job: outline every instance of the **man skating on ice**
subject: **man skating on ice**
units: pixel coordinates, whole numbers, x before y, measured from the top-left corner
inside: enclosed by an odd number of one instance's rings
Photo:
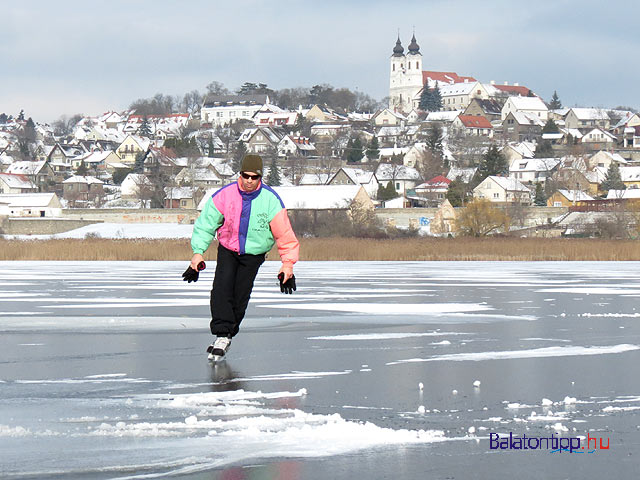
[[[210,331],[217,339],[208,347],[209,359],[220,360],[228,350],[232,339],[238,332],[245,313],[258,269],[275,243],[282,261],[282,265],[278,275],[283,293],[290,293],[296,289],[293,268],[299,257],[299,243],[293,231],[282,201],[275,191],[262,182],[263,165],[262,158],[257,155],[246,155],[243,160],[238,181],[219,189],[206,203],[194,226],[191,243],[193,253],[190,268],[196,272],[205,252],[217,233],[219,243],[215,275],[210,303],[212,319],[210,323]]]

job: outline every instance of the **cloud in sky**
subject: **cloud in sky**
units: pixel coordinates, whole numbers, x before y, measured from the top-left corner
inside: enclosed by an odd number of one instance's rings
[[[414,28],[426,70],[451,70],[486,81],[523,83],[547,100],[556,89],[565,105],[606,106],[628,105],[640,108],[640,95],[634,85],[640,69],[634,60],[640,39],[634,33],[640,7],[635,1],[612,4],[597,1],[545,0],[534,2],[520,0],[479,2],[469,0],[367,1],[238,0],[234,2],[141,0],[79,1],[52,2],[35,0],[3,6],[0,21],[0,111],[16,114],[21,109],[38,121],[51,121],[63,114],[84,113],[94,115],[110,109],[124,109],[135,99],[161,93],[175,95],[195,89],[203,91],[209,82],[217,80],[233,90],[246,81],[263,82],[276,89],[325,83],[362,91],[380,99],[388,94],[388,63],[398,30],[405,49]]]

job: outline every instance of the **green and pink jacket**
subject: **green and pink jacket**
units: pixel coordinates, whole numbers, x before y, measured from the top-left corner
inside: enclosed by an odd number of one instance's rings
[[[208,248],[216,233],[219,243],[226,248],[240,254],[250,254],[257,255],[267,253],[276,244],[283,263],[293,265],[299,258],[299,243],[293,231],[283,202],[273,189],[261,182],[254,192],[246,192],[242,190],[239,181],[217,190],[206,203],[194,226],[191,242],[193,252],[203,254]]]

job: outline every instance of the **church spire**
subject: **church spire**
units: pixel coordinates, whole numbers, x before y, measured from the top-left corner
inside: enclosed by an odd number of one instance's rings
[[[419,53],[419,44],[418,46],[415,36],[415,32],[408,47],[408,50],[410,54],[415,54]]]
[[[393,49],[393,56],[400,57],[398,56],[403,56],[404,52],[404,48],[402,47],[401,42],[399,37],[399,35],[395,46]]]

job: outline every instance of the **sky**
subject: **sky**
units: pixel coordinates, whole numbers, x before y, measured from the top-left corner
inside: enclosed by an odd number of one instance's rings
[[[37,122],[51,122],[63,115],[96,115],[106,111],[126,109],[134,100],[157,94],[180,95],[193,90],[205,92],[207,84],[217,80],[233,91],[245,82],[265,83],[274,89],[312,86],[325,83],[364,92],[379,100],[389,94],[389,60],[399,32],[405,52],[414,30],[426,70],[454,71],[462,75],[470,75],[483,82],[524,84],[547,101],[556,89],[564,106],[614,107],[622,105],[640,109],[640,101],[637,21],[640,16],[640,2],[629,0],[610,2],[586,0],[490,0],[483,2],[468,0],[321,0],[239,0],[223,2],[208,0],[129,0],[57,1],[31,0],[27,2],[0,1],[0,112],[17,115],[21,109]]]

